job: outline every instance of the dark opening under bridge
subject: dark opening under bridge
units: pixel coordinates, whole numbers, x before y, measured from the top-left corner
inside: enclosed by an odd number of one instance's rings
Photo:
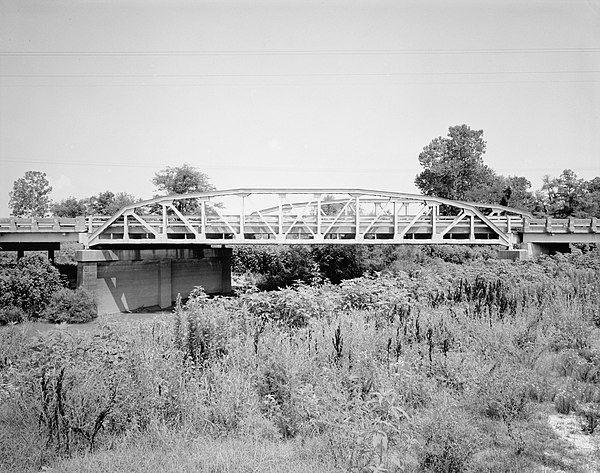
[[[203,193],[160,197],[126,206],[110,217],[89,216],[72,219],[0,219],[0,250],[58,250],[62,243],[73,241],[83,244],[85,249],[77,252],[78,266],[78,283],[96,293],[100,312],[131,310],[145,306],[169,307],[179,292],[184,298],[194,286],[201,285],[210,293],[225,293],[231,291],[230,258],[233,245],[290,244],[454,244],[499,245],[515,257],[539,252],[568,251],[569,243],[600,243],[600,230],[597,219],[535,219],[527,212],[495,205],[460,202],[429,196],[359,189],[236,189]]]

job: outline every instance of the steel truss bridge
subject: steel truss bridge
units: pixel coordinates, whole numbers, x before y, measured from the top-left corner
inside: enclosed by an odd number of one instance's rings
[[[526,214],[516,210],[496,207],[492,209],[472,204],[416,195],[358,189],[237,189],[181,196],[162,197],[127,206],[105,222],[89,222],[88,246],[134,245],[152,243],[187,244],[191,243],[208,244],[338,244],[442,243],[497,244],[509,247],[512,243],[509,235],[512,223],[511,216],[516,221]],[[440,209],[444,210],[452,216],[442,216]]]
[[[508,248],[527,240],[527,235],[536,235],[545,241],[570,242],[600,242],[600,230],[597,219],[533,219],[529,213],[501,206],[454,201],[430,196],[359,189],[238,189],[160,197],[140,202],[124,207],[111,217],[89,217],[73,219],[0,219],[0,249],[28,248],[27,244],[35,246],[36,240],[49,243],[73,240],[74,235],[87,248],[175,247],[197,245],[284,244],[456,244],[498,245]]]

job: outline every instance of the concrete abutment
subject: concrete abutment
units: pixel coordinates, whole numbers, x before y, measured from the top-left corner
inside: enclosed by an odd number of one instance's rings
[[[78,266],[77,277],[77,286],[86,288],[95,296],[99,314],[123,312],[152,307],[166,308],[172,305],[179,295],[185,299],[196,286],[202,286],[208,294],[227,294],[231,292],[231,249],[227,248],[195,247],[197,248],[86,250],[75,252]]]

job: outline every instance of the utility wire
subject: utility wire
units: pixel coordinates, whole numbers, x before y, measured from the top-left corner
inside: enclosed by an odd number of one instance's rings
[[[491,75],[521,75],[532,74],[536,75],[547,74],[593,74],[600,73],[600,70],[576,70],[570,71],[560,70],[558,71],[471,71],[410,72],[365,73],[302,73],[248,74],[244,73],[224,74],[0,74],[1,78],[121,78],[199,78],[236,78],[241,77],[245,78],[296,77],[385,77],[408,76],[438,76]]]
[[[483,49],[334,49],[296,50],[175,50],[153,51],[129,51],[125,50],[119,51],[0,51],[0,56],[16,56],[20,57],[29,56],[51,57],[60,56],[88,56],[92,57],[107,56],[220,56],[320,56],[343,55],[435,55],[490,54],[525,54],[578,53],[600,53],[600,48],[589,47],[591,48],[505,48]]]

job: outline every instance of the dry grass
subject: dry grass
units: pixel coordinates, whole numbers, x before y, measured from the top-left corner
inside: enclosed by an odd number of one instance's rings
[[[600,351],[596,340],[598,333],[599,279],[568,263],[547,261],[542,265],[445,266],[417,274],[363,278],[338,285],[301,286],[271,293],[255,293],[227,299],[193,298],[173,315],[157,315],[126,323],[99,320],[81,330],[64,326],[40,335],[15,327],[0,330],[0,471],[109,472],[251,472],[387,471],[391,472],[589,472],[590,452],[577,450],[548,424],[548,419],[568,398],[576,413],[581,406],[600,403]],[[101,421],[95,444],[85,439]],[[460,273],[468,273],[468,279],[456,279]]]
[[[237,438],[215,439],[206,438],[188,439],[177,433],[162,432],[154,435],[146,435],[139,439],[125,443],[113,449],[62,461],[46,471],[65,473],[149,473],[153,472],[168,473],[204,472],[219,473],[244,473],[249,472],[272,473],[321,473],[340,471],[320,457],[319,453],[297,442],[256,442],[246,439]]]

